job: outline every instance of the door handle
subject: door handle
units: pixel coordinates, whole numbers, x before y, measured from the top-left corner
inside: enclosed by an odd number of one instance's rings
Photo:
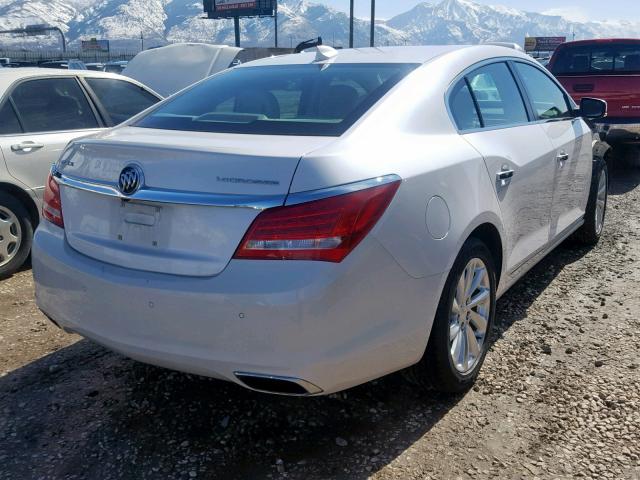
[[[11,145],[11,150],[14,152],[23,152],[28,153],[32,151],[44,148],[44,145],[33,142],[23,142],[23,143]]]
[[[44,145],[33,142],[23,142],[23,143],[11,145],[11,150],[14,152],[23,152],[28,153],[32,151],[44,148]]]
[[[561,152],[561,153],[557,155],[556,160],[561,163],[566,161],[569,159],[569,155],[567,153],[563,152]]]
[[[496,174],[497,179],[500,184],[500,186],[505,186],[510,179],[514,176],[514,170],[510,169],[507,167],[503,167],[503,169]]]

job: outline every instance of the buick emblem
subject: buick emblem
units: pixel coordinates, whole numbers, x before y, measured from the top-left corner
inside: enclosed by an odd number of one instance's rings
[[[118,187],[121,193],[125,195],[131,195],[138,191],[144,185],[144,178],[143,173],[140,167],[132,164],[125,167],[120,174],[118,183]]]

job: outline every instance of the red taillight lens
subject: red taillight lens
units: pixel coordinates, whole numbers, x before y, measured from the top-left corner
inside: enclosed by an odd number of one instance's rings
[[[315,260],[319,261],[340,262],[355,248],[382,216],[398,189],[400,181],[390,183],[346,194],[300,204],[267,209],[257,216],[242,241],[233,258],[245,259]]]
[[[43,217],[47,220],[61,228],[64,228],[64,224],[59,186],[50,173],[47,180],[43,201]]]

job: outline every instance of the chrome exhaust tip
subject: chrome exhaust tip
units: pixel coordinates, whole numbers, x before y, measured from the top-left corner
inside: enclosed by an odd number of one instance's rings
[[[308,381],[293,377],[264,374],[249,372],[233,372],[237,379],[246,387],[252,390],[260,392],[280,395],[297,396],[307,396],[316,395],[322,392],[322,389]]]

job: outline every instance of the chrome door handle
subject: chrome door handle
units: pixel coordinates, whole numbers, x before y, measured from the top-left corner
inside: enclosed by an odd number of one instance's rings
[[[567,153],[563,152],[561,152],[561,153],[557,155],[556,160],[559,162],[564,162],[568,160],[569,159],[569,155]]]
[[[11,145],[11,150],[14,152],[24,152],[28,153],[32,151],[44,148],[44,146],[45,145],[32,142],[22,142],[24,143]]]
[[[505,169],[497,173],[497,179],[500,181],[504,182],[510,179],[514,176],[514,170],[510,169]]]

